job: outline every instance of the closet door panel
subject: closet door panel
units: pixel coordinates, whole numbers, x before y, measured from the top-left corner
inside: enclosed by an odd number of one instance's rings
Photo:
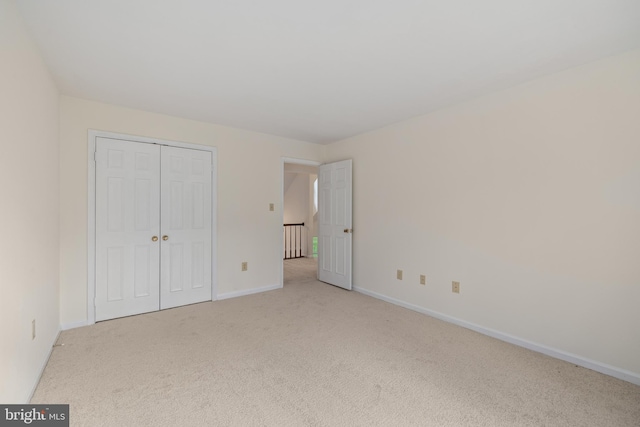
[[[97,321],[159,310],[160,239],[154,241],[153,236],[158,237],[160,229],[160,146],[98,137],[96,141],[96,292],[95,304]]]
[[[160,288],[160,305],[162,309],[211,300],[212,266],[212,231],[211,227],[212,203],[211,196],[212,174],[212,157],[210,152],[163,146],[161,152],[161,228],[162,232]]]

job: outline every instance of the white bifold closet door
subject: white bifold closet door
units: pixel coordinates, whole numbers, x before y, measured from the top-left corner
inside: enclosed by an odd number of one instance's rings
[[[211,192],[212,157],[211,152],[98,137],[96,143],[96,321],[132,315],[204,301],[211,300],[212,267]]]
[[[212,279],[211,274],[212,253],[211,240],[211,186],[212,160],[210,152],[163,146],[161,153],[161,249],[160,308],[164,309],[208,300],[212,299],[211,288]]]

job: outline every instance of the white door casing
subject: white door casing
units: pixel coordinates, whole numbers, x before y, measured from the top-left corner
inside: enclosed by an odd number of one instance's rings
[[[351,291],[352,284],[352,159],[332,163],[319,166],[318,197],[319,210],[318,233],[319,238],[318,247],[318,268],[319,280]]]
[[[98,131],[89,131],[89,175],[88,264],[87,323],[151,311],[213,299],[215,292],[215,180],[216,148]]]
[[[212,157],[210,152],[163,146],[161,154],[161,230],[162,238],[161,255],[160,308],[163,309],[210,300],[212,299],[211,286],[211,187]]]
[[[156,145],[127,142],[104,138],[96,138],[96,288],[95,308],[96,321],[159,310],[159,260],[160,242],[158,238],[160,225],[160,147]]]

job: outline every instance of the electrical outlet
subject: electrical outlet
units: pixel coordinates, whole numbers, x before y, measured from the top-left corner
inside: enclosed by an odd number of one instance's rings
[[[269,206],[269,211],[273,211],[275,210],[275,206],[274,203],[270,203]]]
[[[241,271],[247,271],[248,269],[248,262],[242,262],[241,267]]]
[[[420,284],[422,285],[426,285],[426,276],[424,275],[420,275]]]
[[[403,280],[403,271],[401,270],[397,270],[397,279],[399,280]]]
[[[36,321],[34,318],[32,321],[32,340],[34,340],[36,336]]]
[[[452,292],[455,293],[460,293],[460,282],[454,281],[452,283]]]

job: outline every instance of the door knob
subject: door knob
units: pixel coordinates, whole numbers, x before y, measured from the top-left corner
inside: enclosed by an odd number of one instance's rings
[[[154,236],[150,239],[154,242],[158,241],[158,236]]]
[[[164,235],[162,238],[163,241],[166,241],[170,238],[166,235]]]
[[[344,233],[352,233],[353,231],[353,229],[344,229]]]

